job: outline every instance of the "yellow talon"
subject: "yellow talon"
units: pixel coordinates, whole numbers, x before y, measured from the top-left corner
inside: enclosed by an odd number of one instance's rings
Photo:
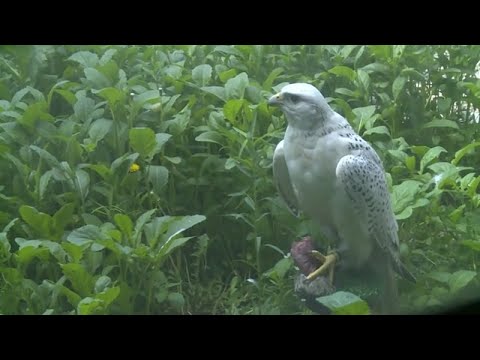
[[[326,256],[315,250],[314,249],[311,253],[314,257],[318,259],[322,264],[319,268],[314,271],[307,276],[307,280],[314,280],[314,279],[328,271],[329,273],[329,279],[331,284],[333,284],[334,274],[334,268],[335,264],[338,260],[338,256],[336,253],[332,253]]]

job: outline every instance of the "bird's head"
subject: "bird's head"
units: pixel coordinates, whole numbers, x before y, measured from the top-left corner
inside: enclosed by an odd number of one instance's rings
[[[268,104],[272,106],[279,106],[284,113],[288,121],[292,126],[306,130],[315,128],[323,125],[322,120],[327,118],[329,114],[334,111],[329,106],[320,91],[312,85],[305,83],[295,83],[283,87],[280,92],[274,95],[268,100]]]

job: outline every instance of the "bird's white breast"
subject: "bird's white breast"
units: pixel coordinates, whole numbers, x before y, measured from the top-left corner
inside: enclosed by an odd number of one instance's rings
[[[331,218],[333,201],[336,194],[336,167],[340,159],[348,153],[348,143],[339,140],[335,132],[322,137],[317,134],[304,131],[289,127],[285,135],[285,140],[284,147],[286,160],[292,184],[296,191],[300,206],[305,213],[323,223],[330,223],[333,219]]]

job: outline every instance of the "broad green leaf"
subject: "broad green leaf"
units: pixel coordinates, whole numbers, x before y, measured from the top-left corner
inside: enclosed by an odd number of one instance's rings
[[[29,93],[29,88],[27,87],[20,90],[18,90],[12,98],[10,102],[12,106],[16,105],[18,103],[22,100],[25,95]]]
[[[73,243],[63,242],[61,245],[70,258],[70,262],[75,263],[79,263],[83,256],[83,252],[82,247],[74,244]]]
[[[384,134],[390,136],[390,134],[388,128],[385,126],[379,126],[371,128],[370,129],[365,131],[363,134],[363,135],[380,134]]]
[[[411,146],[410,148],[413,153],[420,157],[423,157],[427,152],[430,148],[426,146]]]
[[[41,200],[44,199],[45,195],[47,192],[48,185],[52,176],[53,175],[51,170],[50,170],[46,172],[40,177],[39,186],[39,195]]]
[[[163,133],[157,133],[156,135],[155,133],[156,144],[154,152],[155,154],[161,151],[165,145],[165,144],[172,136],[171,134]]]
[[[121,174],[121,176],[124,176],[127,172],[130,167],[137,159],[140,153],[136,152],[132,154],[125,154],[118,158],[113,161],[111,165],[110,169],[113,173],[114,174]]]
[[[97,66],[96,69],[108,79],[110,85],[114,84],[118,81],[119,75],[119,70],[118,66],[115,61],[111,60],[103,65]]]
[[[416,160],[415,156],[408,156],[405,160],[405,164],[407,168],[410,172],[413,172],[415,169],[416,164]]]
[[[155,213],[156,209],[151,209],[142,214],[137,220],[135,226],[133,238],[135,243],[138,244],[140,241],[141,233],[146,223],[149,222],[153,214]]]
[[[51,233],[52,225],[52,218],[47,214],[40,212],[33,207],[25,205],[22,205],[19,210],[22,220],[32,227],[38,234],[38,235],[42,237],[49,238]]]
[[[55,89],[55,93],[56,93],[63,97],[70,105],[74,105],[77,101],[77,99],[73,93],[71,91],[62,89]]]
[[[147,168],[147,175],[149,182],[151,182],[153,186],[155,193],[160,194],[163,187],[167,184],[168,180],[168,176],[169,174],[168,169],[163,166],[153,165],[149,165]]]
[[[104,307],[108,307],[114,300],[116,300],[120,293],[120,287],[116,286],[107,289],[102,292],[98,293],[95,298],[102,300],[103,301],[103,305]]]
[[[344,59],[347,59],[350,55],[354,49],[358,47],[358,45],[347,45],[343,46],[340,52],[340,56]]]
[[[48,113],[48,104],[44,101],[29,105],[25,111],[21,118],[17,119],[18,122],[24,126],[32,130],[35,126],[38,120],[47,121],[53,122],[55,118],[52,115]]]
[[[174,292],[176,293],[172,293],[168,294],[168,300],[171,305],[178,309],[182,308],[184,306],[185,302],[185,300],[182,294],[180,293]]]
[[[129,238],[131,238],[132,233],[133,229],[133,224],[131,220],[128,215],[122,214],[117,214],[114,216],[114,220],[119,229]]]
[[[146,158],[150,157],[153,152],[157,146],[155,133],[152,129],[148,128],[132,128],[129,132],[129,138],[131,147],[134,151],[139,153],[142,157]]]
[[[100,60],[100,65],[103,65],[110,61],[115,54],[116,52],[117,54],[117,49],[108,49],[102,56]],[[91,66],[96,66],[94,65],[88,65]]]
[[[19,245],[19,248],[20,250],[27,247],[39,248],[42,243],[42,241],[40,240],[26,240],[22,238],[15,238],[15,242]]]
[[[15,218],[9,222],[4,228],[2,232],[6,234],[7,234],[12,227],[17,223],[19,219],[17,218]],[[1,191],[1,186],[0,189]]]
[[[440,113],[446,113],[449,109],[451,105],[452,101],[452,99],[450,98],[445,98],[447,99],[441,98],[440,97],[437,101],[438,109]]]
[[[227,97],[226,95],[226,91],[224,87],[216,86],[205,86],[200,89],[205,92],[206,92],[215,96],[221,100],[225,102]],[[227,81],[231,81],[233,79],[231,79]]]
[[[63,232],[67,224],[68,224],[72,221],[72,217],[74,213],[75,208],[75,204],[73,203],[68,203],[64,205],[53,215],[53,225],[55,229],[59,235],[63,234]]]
[[[358,80],[362,86],[365,91],[368,91],[370,84],[370,78],[367,72],[363,70],[359,69],[358,71],[357,69],[357,76]]]
[[[466,205],[464,204],[457,208],[449,214],[449,217],[452,222],[456,224],[460,219],[464,213],[464,212]]]
[[[414,200],[416,195],[419,193],[420,187],[422,184],[421,182],[413,180],[405,180],[401,184],[393,186],[392,201],[395,213],[399,213],[404,210],[407,206],[412,204]]]
[[[375,112],[375,108],[374,104],[369,106],[356,108],[352,110],[353,112],[360,121],[364,121],[372,117]]]
[[[222,71],[223,72],[219,73],[219,77],[221,82],[224,83],[230,79],[231,78],[235,77],[237,74],[237,70],[235,69],[228,69],[230,70]]]
[[[285,71],[283,68],[275,68],[269,75],[262,85],[263,90],[267,91],[271,91],[272,87],[273,84],[276,78]]]
[[[23,247],[17,251],[16,256],[17,261],[23,264],[29,264],[34,258],[38,258],[40,260],[45,262],[48,261],[50,254],[47,248],[36,247],[29,245]],[[39,240],[33,240],[34,242]]]
[[[78,168],[75,172],[75,188],[82,199],[85,200],[88,194],[90,182],[90,177],[88,173],[83,170],[79,169]]]
[[[221,52],[228,55],[234,55],[242,58],[243,56],[243,54],[237,49],[231,45],[220,45],[215,47],[214,52]]]
[[[168,230],[165,236],[168,241],[178,234],[192,227],[197,224],[206,220],[206,217],[203,215],[190,215],[186,216],[180,216],[174,217],[172,222],[169,225]]]
[[[275,274],[277,279],[283,279],[288,271],[292,268],[293,263],[291,258],[283,258],[275,264],[271,272]]]
[[[79,264],[70,263],[68,264],[59,264],[63,272],[66,277],[70,282],[74,291],[80,295],[81,297],[85,297],[91,294],[93,290],[95,282],[92,276],[87,272],[83,266]]]
[[[60,293],[66,297],[68,301],[72,306],[77,307],[77,306],[81,300],[82,300],[80,296],[73,291],[66,287],[67,286],[59,285]]]
[[[80,216],[82,216],[82,218],[87,225],[89,224],[94,225],[99,227],[102,226],[103,222],[96,216],[92,214],[84,213]]]
[[[244,100],[238,99],[232,99],[234,100],[230,100],[224,105],[223,110],[224,115],[226,119],[233,123],[236,123],[236,118],[242,107],[244,103]]]
[[[125,101],[126,97],[125,93],[118,89],[113,87],[107,87],[109,88],[104,88],[99,91],[91,91],[94,93],[107,100],[108,104],[109,104],[110,108],[114,108],[117,103],[122,103]]]
[[[327,71],[330,73],[347,78],[348,80],[353,81],[356,77],[357,76],[356,72],[352,69],[348,67],[344,66],[336,66]]]
[[[457,165],[462,158],[466,155],[470,153],[473,153],[473,150],[478,146],[480,146],[480,142],[475,142],[467,145],[462,148],[455,153],[455,157],[454,158],[451,162],[453,165]]]
[[[461,168],[457,167],[454,165],[450,163],[446,162],[438,162],[428,166],[428,168],[432,170],[434,173],[439,174],[443,174],[453,172],[457,172],[461,170]]]
[[[89,67],[84,69],[84,72],[87,79],[90,83],[93,88],[97,89],[101,89],[106,88],[111,86],[111,83],[109,79],[103,74],[101,72],[94,68]]]
[[[47,248],[49,251],[55,258],[59,263],[65,263],[67,260],[67,254],[60,244],[59,243],[47,240],[43,240],[42,242],[41,240],[41,246]]]
[[[452,293],[455,293],[466,286],[474,279],[477,274],[475,271],[461,270],[451,274],[451,275],[449,279],[448,284]]]
[[[26,145],[31,143],[28,136],[27,137],[27,132],[23,129],[21,125],[15,122],[8,122],[4,123],[0,123],[0,129],[3,129],[5,133],[9,135],[12,139],[12,141],[18,142],[19,144]],[[13,156],[11,154],[7,153],[7,155]]]
[[[224,165],[226,170],[229,170],[236,166],[237,164],[236,160],[232,158],[228,158],[225,163],[225,165]]]
[[[68,241],[79,246],[81,246],[100,239],[105,239],[105,237],[97,226],[91,225],[86,225],[72,231],[67,237],[67,241]]]
[[[457,129],[458,131],[459,127],[458,124],[454,121],[449,120],[445,119],[437,119],[423,125],[423,128],[448,128]]]
[[[147,241],[151,247],[154,247],[157,242],[162,235],[167,231],[169,224],[175,220],[175,217],[169,216],[163,216],[161,217],[157,217],[155,218],[144,226],[144,230]]]
[[[470,184],[474,181],[475,177],[475,173],[471,172],[473,173],[469,173],[462,178],[460,184],[460,186],[463,191],[468,190]]]
[[[4,231],[5,232],[0,232],[0,259],[5,258],[9,259],[10,258],[10,254],[11,246],[9,242],[7,237],[7,233]]]
[[[98,55],[94,53],[87,51],[80,51],[75,53],[68,58],[68,60],[74,61],[80,64],[85,68],[90,67],[94,67],[98,64],[99,60]]]
[[[443,152],[447,152],[444,148],[440,146],[436,146],[436,147],[429,149],[422,158],[420,162],[420,173],[423,173],[425,167],[429,164],[434,160],[439,157],[439,155]]]
[[[171,253],[174,249],[180,246],[181,246],[188,241],[194,237],[179,237],[181,238],[176,238],[172,240],[167,242],[160,250],[158,254],[159,258],[166,256]]]
[[[111,278],[107,276],[103,275],[96,280],[94,288],[94,292],[97,293],[97,294],[102,292],[110,286],[112,282]]]
[[[71,137],[71,138],[67,140],[67,143],[65,151],[65,159],[68,163],[73,164],[77,164],[82,162],[82,155],[83,151],[82,147],[79,143],[75,137]]]
[[[102,118],[95,120],[90,127],[89,131],[88,132],[90,139],[96,144],[100,141],[111,131],[112,127],[113,121],[107,119]]]
[[[104,308],[104,303],[102,300],[93,298],[91,297],[85,297],[78,303],[77,310],[78,315],[89,315],[100,314],[103,312]]]
[[[58,167],[60,168],[61,166],[58,160],[51,154],[49,152],[34,145],[30,145],[30,148],[34,151],[44,160],[52,167]]]
[[[191,115],[191,110],[186,107],[181,111],[175,114],[172,120],[168,120],[163,124],[167,126],[170,134],[177,136],[183,133],[187,128],[192,118]],[[163,132],[166,128],[162,128]]]
[[[146,103],[152,103],[159,102],[161,99],[159,90],[149,90],[138,95],[134,96],[134,101],[138,106],[142,106]]]
[[[462,244],[471,249],[475,251],[480,252],[480,241],[476,240],[466,240],[462,241]]]
[[[405,85],[407,80],[406,78],[402,76],[398,76],[394,81],[392,85],[392,93],[395,100],[397,99],[403,89]]]
[[[83,91],[80,91],[75,95],[78,100],[74,105],[74,110],[75,116],[78,122],[83,123],[90,119],[95,108],[95,101],[87,97]]]
[[[371,63],[361,68],[364,71],[370,74],[376,72],[387,74],[391,71],[390,67],[384,64],[376,62],[372,63]]]
[[[396,59],[400,58],[402,55],[406,47],[406,45],[393,45],[393,49],[392,54],[393,52],[393,58]]]
[[[333,314],[338,315],[370,315],[370,310],[368,304],[363,300],[359,297],[351,293],[342,291],[338,291],[331,295],[316,298],[316,302],[317,301],[327,307]]]
[[[165,75],[171,79],[169,80],[177,80],[181,78],[182,74],[183,67],[176,64],[171,64],[173,65],[168,65],[164,68],[162,69]]]
[[[178,164],[181,162],[181,158],[177,156],[173,157],[167,156],[165,154],[164,158],[172,163],[177,165]]]
[[[243,99],[245,90],[249,83],[248,75],[244,71],[233,78],[229,79],[225,85],[225,91],[226,99]]]
[[[210,65],[206,64],[201,64],[203,65],[199,65],[192,70],[192,80],[200,86],[206,86],[211,78],[212,72],[212,68]]]
[[[428,276],[433,279],[442,283],[446,284],[448,283],[451,276],[451,274],[447,272],[434,271],[436,272],[429,273]]]
[[[412,215],[413,211],[412,207],[411,206],[407,206],[404,210],[397,214],[396,212],[395,218],[398,220],[403,220],[408,218]]]
[[[387,60],[391,58],[392,58],[392,54],[393,48],[391,45],[370,45],[368,47],[374,55],[376,57],[383,60]]]
[[[104,180],[108,180],[111,175],[111,169],[106,166],[102,164],[96,164],[90,165],[89,163],[88,168],[89,168],[93,170],[101,176]]]
[[[426,79],[426,77],[422,74],[420,73],[416,70],[412,68],[406,68],[401,71],[401,75],[406,76],[408,76],[416,80],[423,81],[427,80]]]
[[[167,299],[168,295],[168,290],[164,288],[162,288],[155,294],[155,298],[160,305],[162,303]]]
[[[223,140],[224,142],[223,136],[219,133],[215,131],[207,131],[203,133],[202,133],[195,138],[196,141],[201,142],[209,142],[216,143],[222,146],[223,146]]]

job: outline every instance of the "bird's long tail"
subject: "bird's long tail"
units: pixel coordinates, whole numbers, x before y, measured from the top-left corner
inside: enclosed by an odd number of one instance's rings
[[[393,264],[395,271],[405,279],[413,283],[416,283],[416,279],[405,266],[400,260],[401,259],[395,259],[397,260],[393,262]]]
[[[385,266],[382,278],[381,287],[381,310],[382,314],[392,315],[399,313],[399,298],[397,281],[394,270],[391,264],[388,261]]]

